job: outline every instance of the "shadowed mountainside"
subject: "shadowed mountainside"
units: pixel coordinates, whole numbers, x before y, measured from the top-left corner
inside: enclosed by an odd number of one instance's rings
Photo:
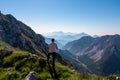
[[[86,37],[83,37],[77,40],[75,40],[66,44],[63,48],[64,50],[68,50],[69,51],[74,55],[75,55],[80,52],[81,52],[86,48],[93,42],[94,38],[89,36],[84,36]]]
[[[26,50],[33,53],[46,53],[47,51],[47,44],[46,44],[44,39],[42,35],[38,34],[35,33],[31,28],[20,21],[16,19],[16,18],[9,14],[7,15],[3,15],[5,14],[0,13],[0,40],[4,41],[15,47],[17,47],[23,50]]]
[[[73,68],[75,68],[75,69],[79,71],[77,72],[86,73],[91,73],[91,72],[84,63],[83,63],[77,59],[75,55],[71,54],[68,50],[59,50],[58,52],[63,58],[67,60],[72,64]]]
[[[94,38],[87,36],[89,37],[84,37],[78,40],[68,43],[68,44],[64,47],[68,50],[74,53],[71,53],[75,55],[76,55],[78,60],[85,64],[89,69],[90,70],[94,73],[100,75],[118,74],[120,74],[120,68],[118,67],[120,67],[119,63],[120,65],[120,41],[119,43],[120,39],[120,35],[105,35],[105,36]]]

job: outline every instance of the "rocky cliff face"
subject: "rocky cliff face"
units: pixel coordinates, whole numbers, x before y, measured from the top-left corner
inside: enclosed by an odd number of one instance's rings
[[[25,50],[29,51],[33,53],[38,52],[46,53],[47,49],[47,44],[46,44],[44,39],[42,35],[38,34],[35,33],[31,28],[20,21],[16,19],[16,18],[9,14],[7,15],[3,15],[5,14],[0,13],[0,40],[2,40],[6,42],[15,47],[17,47],[23,50]]]

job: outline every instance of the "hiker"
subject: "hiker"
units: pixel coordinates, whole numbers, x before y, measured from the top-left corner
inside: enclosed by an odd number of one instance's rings
[[[49,52],[47,56],[47,60],[49,63],[49,59],[51,55],[52,57],[53,62],[52,63],[54,69],[55,65],[55,58],[57,53],[56,53],[58,49],[57,44],[53,42],[55,42],[55,39],[53,38],[52,37],[51,42],[48,46],[48,50]]]

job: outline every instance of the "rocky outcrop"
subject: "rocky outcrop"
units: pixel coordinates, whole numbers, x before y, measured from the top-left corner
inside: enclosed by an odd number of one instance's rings
[[[1,13],[0,16],[0,40],[4,41],[15,47],[17,47],[23,50],[26,50],[33,53],[39,52],[44,53],[48,52],[47,51],[47,44],[46,44],[44,39],[42,35],[38,34],[35,33],[31,28],[20,21],[16,19],[16,18],[9,14],[7,15],[5,15]]]
[[[36,78],[38,74],[37,72],[33,71],[31,72],[26,76],[25,80],[36,80]]]
[[[6,56],[10,55],[14,52],[11,50],[6,50],[2,49],[1,51],[0,49],[0,59],[5,57]]]

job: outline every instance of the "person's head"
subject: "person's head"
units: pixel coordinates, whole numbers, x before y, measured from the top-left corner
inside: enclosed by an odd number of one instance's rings
[[[52,37],[51,42],[54,42],[56,40],[53,38]]]

